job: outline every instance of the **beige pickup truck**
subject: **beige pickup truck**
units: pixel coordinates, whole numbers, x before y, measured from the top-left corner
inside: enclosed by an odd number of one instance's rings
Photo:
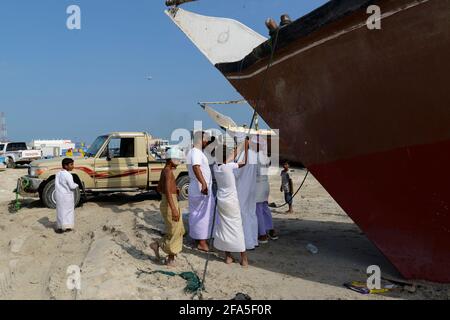
[[[82,194],[91,194],[125,192],[141,192],[147,190],[156,190],[160,176],[165,164],[165,160],[155,158],[150,152],[151,136],[144,132],[135,133],[121,132],[116,132],[99,136],[90,147],[83,158],[75,158],[75,168],[72,173],[74,180],[80,187],[75,193],[75,204],[79,205]],[[19,179],[18,186],[20,193],[38,193],[44,205],[50,208],[56,208],[55,195],[55,174],[61,170],[61,158],[49,160],[41,160],[32,162],[27,175]],[[188,171],[186,165],[182,164],[174,171],[180,191],[179,200],[187,200],[189,184]]]

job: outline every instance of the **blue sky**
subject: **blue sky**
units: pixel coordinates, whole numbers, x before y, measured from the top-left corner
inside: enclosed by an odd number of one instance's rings
[[[156,136],[168,138],[174,128],[192,128],[194,120],[203,120],[207,129],[215,126],[197,105],[198,101],[216,101],[241,98],[235,90],[164,14],[164,0],[38,0],[0,0],[0,110],[6,113],[9,139],[28,141],[35,139],[67,138],[90,143],[97,135],[111,131],[147,131]],[[319,0],[201,0],[195,3],[187,4],[184,8],[201,14],[234,18],[263,34],[268,34],[263,23],[267,17],[279,18],[282,13],[289,13],[294,20],[328,1]],[[82,13],[82,30],[71,30],[66,29],[66,8],[73,4],[80,6]],[[231,116],[239,123],[248,122],[252,112],[248,106],[228,106],[217,109]],[[152,80],[147,80],[146,76],[152,76]]]

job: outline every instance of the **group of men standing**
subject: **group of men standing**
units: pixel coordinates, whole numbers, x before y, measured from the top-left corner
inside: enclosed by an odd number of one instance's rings
[[[269,239],[278,240],[273,225],[271,212],[268,202],[270,190],[268,177],[269,159],[267,155],[267,143],[262,137],[244,137],[237,147],[229,147],[223,143],[209,149],[214,151],[209,158],[205,150],[211,143],[210,138],[203,132],[199,132],[194,135],[194,145],[187,155],[187,163],[190,180],[189,189],[189,235],[196,243],[196,249],[206,252],[210,251],[208,240],[213,236],[215,249],[225,252],[225,262],[229,264],[235,261],[231,253],[239,252],[241,256],[240,262],[243,267],[248,266],[247,251],[255,249],[261,243],[267,243]],[[179,193],[173,172],[184,157],[184,152],[172,148],[168,154],[165,167],[162,171],[157,191],[162,195],[160,210],[166,225],[166,236],[150,245],[158,259],[160,248],[168,255],[167,265],[174,266],[176,256],[182,249],[185,230],[177,197]],[[73,191],[78,187],[70,173],[74,167],[74,160],[65,158],[62,163],[63,170],[56,175],[57,233],[73,230],[74,225],[74,204]],[[289,181],[288,169],[285,165],[282,181]],[[292,199],[287,199],[291,209]]]
[[[215,239],[214,246],[218,249],[226,252],[227,262],[232,263],[231,252],[236,252],[237,244],[242,238],[244,242],[243,250],[239,251],[242,255],[245,251],[255,249],[260,243],[267,243],[268,239],[277,239],[273,226],[271,213],[268,203],[270,188],[267,173],[268,165],[268,157],[264,150],[266,146],[261,138],[254,137],[251,141],[247,138],[241,145],[240,150],[230,150],[224,145],[215,148],[226,157],[218,157],[216,149],[215,163],[211,164],[209,159],[204,150],[211,142],[208,136],[203,131],[194,136],[194,145],[187,155],[187,161],[190,179],[189,192],[189,236],[196,241],[197,249],[204,251],[210,251],[207,240],[213,235]],[[240,262],[244,266],[249,265],[245,254]],[[214,210],[218,211],[214,222]],[[216,186],[214,188],[213,177],[215,177]],[[212,234],[213,228],[217,231]],[[243,234],[239,235],[241,228]]]

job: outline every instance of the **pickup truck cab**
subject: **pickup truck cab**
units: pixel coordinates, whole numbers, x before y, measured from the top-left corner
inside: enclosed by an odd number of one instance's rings
[[[18,165],[24,165],[29,164],[34,161],[42,158],[42,152],[39,150],[29,150],[25,142],[5,142],[0,144],[0,156],[6,158],[6,164],[8,168],[14,168]]]
[[[156,190],[161,172],[165,165],[165,160],[156,158],[150,154],[150,146],[151,136],[144,132],[140,133],[126,132],[115,132],[108,134],[102,135],[97,138],[87,151],[84,157],[75,158],[75,167],[72,173],[74,180],[80,187],[75,193],[75,205],[79,204],[82,193],[88,194],[126,192],[141,192],[147,190]],[[34,161],[29,168],[28,175],[19,179],[18,185],[21,193],[39,193],[40,200],[49,208],[56,208],[55,195],[55,174],[61,170],[62,157],[55,159]],[[185,164],[180,164],[174,173],[180,190],[179,200],[187,200],[189,183],[188,171]]]

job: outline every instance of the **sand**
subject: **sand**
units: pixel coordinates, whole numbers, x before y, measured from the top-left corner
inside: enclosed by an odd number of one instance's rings
[[[159,212],[159,202],[153,193],[104,195],[91,199],[76,211],[76,232],[59,235],[54,232],[55,212],[44,207],[34,198],[21,199],[24,207],[17,213],[9,213],[8,206],[15,196],[12,192],[18,177],[27,174],[25,169],[9,169],[0,173],[0,299],[142,299],[157,300],[192,299],[192,295],[184,293],[185,281],[179,277],[171,277],[161,274],[149,274],[153,270],[169,270],[156,261],[148,245],[164,231],[164,225]],[[450,299],[450,285],[441,285],[424,282],[415,282],[415,292],[410,292],[401,287],[382,295],[363,295],[346,289],[343,284],[350,281],[365,281],[367,266],[380,265],[383,276],[401,278],[394,268],[364,235],[314,178],[310,175],[301,193],[294,201],[295,214],[290,215],[284,214],[285,208],[274,211],[274,221],[280,240],[270,242],[249,253],[250,265],[248,269],[241,268],[239,264],[225,265],[216,252],[211,255],[203,299],[231,299],[239,292],[247,294],[253,299],[355,299],[368,300],[391,299]],[[179,255],[175,272],[192,271],[202,275],[206,254],[193,250],[191,240],[186,237],[183,252]],[[67,286],[67,268],[73,265],[81,268],[81,290],[69,290]],[[279,191],[279,177],[271,177],[271,202],[283,203],[283,196]],[[298,185],[305,174],[304,170],[294,170],[294,184]],[[320,251],[316,254],[310,253],[305,247],[311,242]],[[187,203],[182,203],[183,208],[187,208]]]

